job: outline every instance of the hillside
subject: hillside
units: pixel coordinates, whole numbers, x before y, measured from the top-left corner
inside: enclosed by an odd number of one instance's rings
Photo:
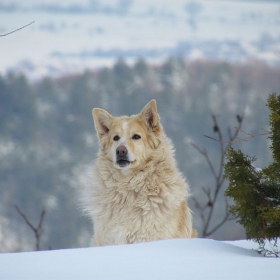
[[[116,279],[123,280],[128,279],[163,280],[178,279],[215,280],[222,279],[233,280],[249,280],[278,279],[280,271],[279,259],[273,258],[265,258],[251,249],[257,245],[249,241],[229,242],[222,242],[205,239],[196,239],[190,240],[182,239],[180,240],[168,240],[148,243],[90,248],[41,252],[6,254],[0,254],[0,279],[11,280],[23,279],[34,280],[54,280],[87,279],[110,280]]]

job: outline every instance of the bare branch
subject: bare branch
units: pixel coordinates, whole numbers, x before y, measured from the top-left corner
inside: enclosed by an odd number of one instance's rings
[[[16,204],[15,207],[17,211],[24,220],[29,227],[31,228],[35,236],[36,240],[36,250],[39,251],[40,249],[40,238],[42,234],[43,230],[42,231],[42,226],[44,218],[46,212],[45,209],[42,210],[40,215],[40,219],[37,227],[36,227],[31,223],[27,217]]]
[[[191,144],[205,159],[214,177],[217,178],[217,175],[213,165],[210,159],[209,158],[207,151],[204,149],[199,148],[195,143],[191,143]]]
[[[25,221],[28,226],[34,231],[36,231],[36,229],[30,222],[26,216],[20,209],[16,204],[15,207],[17,211]]]
[[[209,202],[208,202],[207,206],[209,203],[210,205],[212,201],[211,196],[211,192],[210,188],[208,189],[207,189],[204,187],[202,187],[203,192],[204,192],[207,197]]]
[[[222,140],[218,139],[205,135],[203,136],[205,137],[218,142],[222,142],[222,143],[231,145],[232,143],[237,142],[242,142],[240,141],[246,142],[256,137],[268,135],[272,134],[271,133],[271,131],[266,130],[262,128],[262,130],[265,132],[263,133],[254,134],[246,132],[237,127],[235,127],[235,129],[237,132],[241,132],[246,135],[247,135],[247,137],[241,138],[235,136],[235,137],[230,138],[230,140],[224,141],[220,141]]]
[[[199,210],[200,214],[200,217],[203,223],[204,224],[205,224],[205,220],[204,211],[205,207],[202,207],[201,205],[195,197],[192,197],[192,201],[193,200],[195,204],[195,208]]]
[[[223,219],[214,227],[209,231],[207,233],[209,237],[212,234],[221,227],[224,223],[228,221],[235,220],[234,216],[233,218],[230,212],[229,211],[229,206],[230,206],[228,202],[228,200],[226,196],[224,196],[225,200],[225,214]]]
[[[218,167],[214,166],[214,161],[210,158],[206,149],[198,147],[195,143],[191,143],[194,148],[203,156],[214,178],[215,182],[214,187],[212,193],[210,188],[201,187],[206,197],[206,203],[204,207],[199,203],[197,199],[193,198],[193,200],[195,203],[195,207],[199,212],[203,227],[202,232],[202,236],[206,237],[211,235],[222,226],[225,222],[232,220],[232,217],[229,211],[229,205],[227,200],[224,201],[225,207],[225,212],[224,216],[221,221],[214,225],[212,225],[212,222],[214,211],[217,205],[219,194],[224,184],[225,179],[223,175],[224,173],[225,151],[230,147],[233,142],[237,141],[239,132],[242,132],[241,127],[243,122],[244,116],[245,108],[244,108],[241,115],[236,116],[238,124],[234,132],[228,127],[227,131],[229,139],[230,140],[224,141],[222,132],[219,126],[218,121],[216,115],[212,114],[213,126],[213,131],[218,135],[216,139],[212,137],[204,135],[206,137],[219,143],[220,153],[220,157]]]
[[[228,133],[229,139],[233,139],[234,138],[232,134],[231,129],[232,128],[228,127]]]
[[[30,25],[34,23],[36,21],[32,21],[34,22],[31,22],[28,24],[24,26],[10,32],[2,35],[0,35],[0,37],[3,37],[9,35],[18,31],[24,28],[25,28]]]
[[[226,214],[222,220],[217,224],[216,225],[216,226],[209,231],[207,232],[207,236],[210,236],[211,235],[217,230],[226,222],[230,220],[231,220],[233,219],[229,219],[229,215]]]

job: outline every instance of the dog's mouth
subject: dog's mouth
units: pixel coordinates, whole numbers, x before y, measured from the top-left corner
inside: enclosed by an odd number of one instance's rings
[[[117,164],[119,167],[123,167],[122,168],[127,166],[130,165],[131,162],[125,159],[121,159],[117,160]]]

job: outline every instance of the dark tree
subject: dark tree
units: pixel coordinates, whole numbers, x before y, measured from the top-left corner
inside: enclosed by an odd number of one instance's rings
[[[273,156],[273,162],[265,168],[261,169],[254,167],[253,163],[256,158],[245,155],[239,150],[237,151],[231,148],[227,152],[227,157],[228,161],[225,166],[225,178],[229,180],[229,185],[227,189],[226,194],[234,199],[235,205],[231,207],[231,213],[238,218],[238,222],[245,227],[247,238],[256,240],[260,245],[260,252],[267,254],[279,255],[279,251],[277,248],[277,241],[280,236],[280,95],[270,94],[267,104],[270,110],[270,123],[271,131],[270,136],[271,144],[270,148]],[[273,242],[272,251],[268,251],[264,247],[266,240]]]

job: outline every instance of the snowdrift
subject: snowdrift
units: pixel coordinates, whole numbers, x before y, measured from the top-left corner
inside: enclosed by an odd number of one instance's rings
[[[123,280],[128,279],[162,280],[187,279],[225,279],[229,280],[252,279],[279,279],[280,271],[280,258],[265,258],[252,249],[258,247],[255,243],[247,241],[224,242],[205,239],[174,239],[148,243],[89,248],[83,249],[74,249],[38,252],[0,254],[0,279],[6,280],[15,279],[41,280],[48,279],[77,279],[81,280],[92,279],[119,279]]]

